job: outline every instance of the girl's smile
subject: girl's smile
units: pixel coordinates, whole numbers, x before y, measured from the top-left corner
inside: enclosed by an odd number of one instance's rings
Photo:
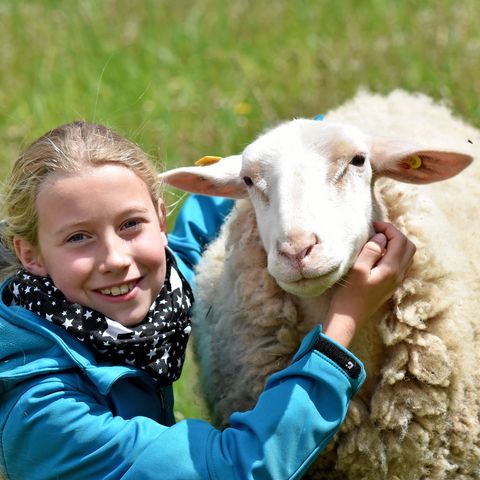
[[[106,164],[71,175],[54,175],[43,183],[38,193],[36,203],[38,215],[38,246],[33,246],[20,239],[16,242],[17,253],[25,267],[33,274],[52,277],[54,283],[70,301],[89,307],[126,326],[138,324],[145,316],[164,283],[166,266],[165,249],[167,242],[163,204],[155,206],[144,182],[134,173],[126,167],[110,164]]]
[[[133,290],[133,289],[137,283],[137,281],[131,281],[133,282],[124,283],[121,285],[114,286],[106,288],[99,289],[101,294],[114,297],[124,296]]]

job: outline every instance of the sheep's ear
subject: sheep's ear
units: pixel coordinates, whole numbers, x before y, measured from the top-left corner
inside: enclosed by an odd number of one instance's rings
[[[216,159],[208,161],[199,160],[201,166],[195,166],[178,168],[164,172],[159,175],[160,179],[172,186],[190,192],[213,196],[222,196],[232,198],[242,198],[247,196],[247,192],[246,185],[240,177],[242,159],[241,155],[237,155],[219,159],[214,157],[207,157]]]
[[[433,150],[399,141],[380,138],[376,138],[372,140],[371,161],[375,176],[387,176],[406,183],[426,184],[447,179],[458,174],[473,161],[473,157],[464,153],[451,151]]]

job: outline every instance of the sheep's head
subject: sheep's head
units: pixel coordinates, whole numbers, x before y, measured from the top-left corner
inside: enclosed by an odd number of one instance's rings
[[[401,141],[367,136],[354,126],[301,119],[285,123],[265,133],[246,148],[242,155],[227,157],[207,166],[178,168],[160,175],[169,184],[191,192],[236,198],[249,197],[255,209],[259,233],[268,257],[268,270],[282,288],[296,295],[308,297],[318,295],[334,284],[348,271],[363,245],[371,234],[375,208],[372,193],[372,178],[382,175],[413,183],[428,183],[448,178],[458,173],[472,161],[472,157],[460,153],[430,150]]]

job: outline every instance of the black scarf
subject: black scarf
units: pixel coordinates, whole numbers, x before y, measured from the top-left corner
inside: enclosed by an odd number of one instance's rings
[[[34,276],[22,268],[17,272],[9,284],[10,290],[13,295],[13,303],[21,306],[63,328],[81,341],[93,347],[101,360],[135,366],[147,372],[162,386],[170,384],[180,376],[185,356],[185,351],[191,328],[189,309],[194,300],[190,286],[177,267],[173,254],[166,247],[166,277],[164,285],[143,321],[136,326],[126,327],[99,312],[69,301],[54,285],[50,277]]]

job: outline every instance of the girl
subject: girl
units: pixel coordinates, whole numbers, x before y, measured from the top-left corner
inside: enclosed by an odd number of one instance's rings
[[[172,382],[180,376],[190,326],[189,309],[194,299],[188,283],[204,244],[213,237],[232,203],[219,199],[191,196],[178,218],[176,230],[167,240],[165,212],[155,171],[137,146],[103,126],[77,122],[54,129],[33,143],[17,160],[5,189],[4,241],[22,266],[3,282],[0,292],[0,453],[0,461],[7,479],[234,479],[299,478],[332,437],[344,419],[349,401],[363,382],[365,374],[361,362],[346,350],[358,326],[387,300],[411,262],[415,246],[389,224],[377,224],[378,234],[365,246],[342,289],[338,290],[322,332],[319,326],[305,338],[290,366],[271,377],[252,411],[231,415],[231,427],[221,432],[201,420],[173,421]]]

